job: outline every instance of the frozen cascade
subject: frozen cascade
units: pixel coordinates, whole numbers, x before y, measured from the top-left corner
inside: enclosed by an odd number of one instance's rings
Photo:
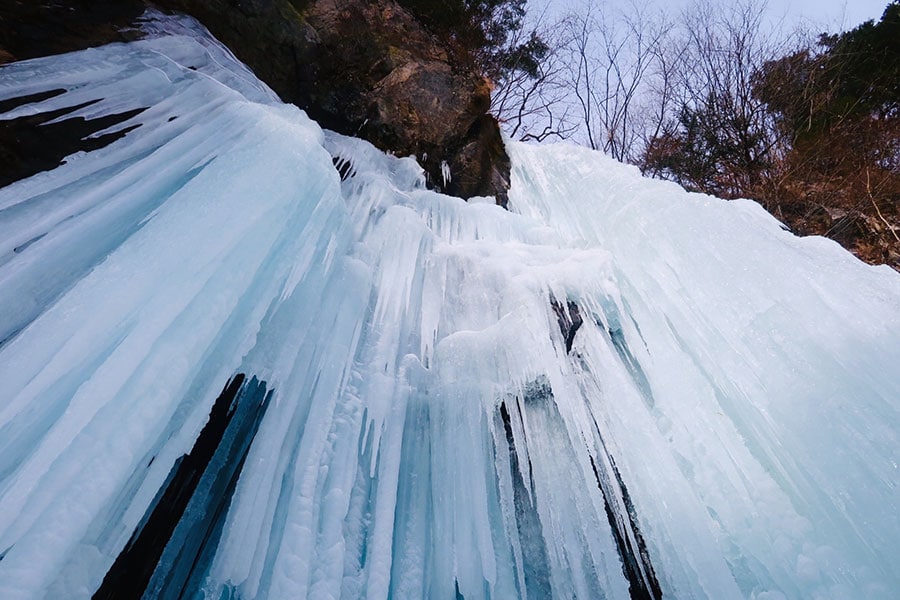
[[[61,165],[0,190],[0,598],[86,598],[115,587],[123,563],[144,568],[144,597],[271,598],[891,598],[900,584],[900,497],[898,491],[900,376],[900,276],[887,267],[867,267],[827,239],[793,237],[752,201],[725,202],[640,177],[636,170],[579,147],[508,145],[514,168],[509,211],[430,192],[415,161],[386,156],[364,142],[324,132],[297,109],[283,104],[193,20],[149,13],[145,40],[12,64],[0,70],[0,101],[65,89],[10,109],[0,120],[81,106],[57,119],[125,114],[126,120],[94,135],[128,131],[106,147],[71,156]],[[164,521],[167,532],[148,563],[143,526]]]

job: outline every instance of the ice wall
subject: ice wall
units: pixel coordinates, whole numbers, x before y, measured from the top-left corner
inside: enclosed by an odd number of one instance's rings
[[[88,598],[117,577],[116,565],[152,561],[143,597],[274,598],[891,598],[899,585],[900,529],[897,464],[900,418],[900,276],[886,267],[867,267],[826,239],[793,237],[755,203],[692,195],[582,148],[509,144],[514,166],[510,213],[486,201],[466,202],[427,191],[416,163],[382,154],[364,142],[323,132],[299,110],[284,105],[192,20],[149,14],[146,40],[13,64],[0,70],[0,101],[60,89],[66,93],[16,107],[0,120],[85,105],[59,119],[140,112],[112,128],[128,134],[102,149],[69,157],[63,165],[0,190],[0,598]],[[175,505],[160,552],[139,554],[146,525]]]

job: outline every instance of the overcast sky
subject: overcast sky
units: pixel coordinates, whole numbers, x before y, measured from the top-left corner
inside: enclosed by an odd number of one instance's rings
[[[872,19],[878,21],[890,0],[768,0],[768,11],[773,22],[779,22],[783,17],[785,29],[792,29],[795,24],[807,23],[814,32],[836,32],[853,28],[863,22]],[[587,0],[529,0],[534,10],[550,4],[552,10],[564,11],[568,6],[579,6]],[[694,0],[636,0],[642,4],[655,5],[670,12],[675,12],[680,8],[691,4]],[[626,6],[631,0],[595,0],[597,5]],[[730,0],[712,0],[713,3],[730,4]]]
[[[823,25],[833,31],[850,29],[867,20],[879,20],[889,0],[856,0],[852,1],[834,0],[770,0],[769,5],[773,14],[784,15],[789,19],[796,22],[806,20],[818,25]]]

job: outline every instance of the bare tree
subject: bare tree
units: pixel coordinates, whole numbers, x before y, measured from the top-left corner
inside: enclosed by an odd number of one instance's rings
[[[650,88],[650,78],[659,72],[658,66],[662,53],[662,47],[670,32],[670,27],[659,17],[632,3],[623,11],[598,4],[591,0],[580,10],[572,14],[567,21],[569,36],[569,79],[572,95],[580,112],[580,122],[587,144],[593,148],[603,150],[615,158],[625,161],[635,161],[641,154],[642,141],[646,138],[645,129],[653,120],[648,117],[648,110],[653,114],[652,103],[647,102]]]
[[[533,38],[540,39],[546,49],[533,70],[511,66],[500,80],[495,83],[495,90],[492,96],[491,111],[498,119],[510,137],[524,141],[543,141],[550,138],[565,139],[575,131],[578,125],[570,119],[571,109],[567,101],[570,92],[565,78],[566,66],[562,59],[563,42],[561,38],[562,27],[558,25],[538,27],[529,34]],[[513,39],[513,44],[522,44],[525,40]]]
[[[680,27],[682,42],[671,45],[680,55],[668,59],[673,68],[667,94],[669,115],[658,133],[646,141],[643,164],[646,173],[670,177],[691,188],[725,197],[744,195],[764,184],[780,141],[768,110],[754,94],[754,82],[759,70],[766,62],[784,54],[789,40],[779,29],[763,22],[767,12],[765,1],[743,0],[725,5],[699,0],[683,12]]]
[[[685,72],[685,42],[684,37],[676,34],[674,26],[670,26],[662,40],[652,48],[652,64],[648,73],[648,83],[644,95],[645,104],[641,114],[643,121],[639,130],[641,134],[636,154],[636,163],[645,175],[652,176],[659,175],[647,161],[648,149],[653,142],[660,138],[676,113],[679,93],[676,87],[681,73]],[[666,16],[661,16],[662,22],[670,22]]]
[[[738,0],[727,5],[698,0],[676,19],[638,5],[636,0],[626,5],[600,0],[583,0],[580,6],[539,34],[548,42],[548,51],[534,74],[514,70],[494,94],[494,109],[512,138],[541,141],[553,137],[569,137],[622,161],[636,164],[648,175],[672,178],[689,187],[730,197],[757,184],[777,153],[779,143],[769,113],[753,93],[754,77],[762,65],[785,51],[787,37],[763,21],[767,13],[764,0]]]

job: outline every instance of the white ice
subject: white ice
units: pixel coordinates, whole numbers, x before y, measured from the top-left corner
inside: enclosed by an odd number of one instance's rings
[[[283,103],[193,20],[150,13],[145,40],[8,65],[0,70],[0,100],[61,88],[67,93],[0,115],[5,119],[101,100],[73,114],[88,118],[147,107],[118,128],[141,125],[104,149],[69,157],[64,165],[0,189],[0,598],[87,598],[95,591],[178,457],[189,450],[228,377],[239,371],[266,380],[276,392],[243,471],[204,590],[208,598],[499,598],[526,597],[629,598],[628,586],[593,467],[619,471],[665,598],[892,598],[900,586],[900,456],[900,275],[887,267],[868,267],[825,238],[796,238],[752,201],[727,202],[640,177],[637,171],[582,147],[508,145],[513,164],[510,211],[429,192],[413,159],[388,157],[364,142],[323,131],[301,111]],[[584,321],[568,354],[552,303],[576,305]],[[513,414],[509,448],[500,405]],[[530,393],[544,384],[553,396]]]

